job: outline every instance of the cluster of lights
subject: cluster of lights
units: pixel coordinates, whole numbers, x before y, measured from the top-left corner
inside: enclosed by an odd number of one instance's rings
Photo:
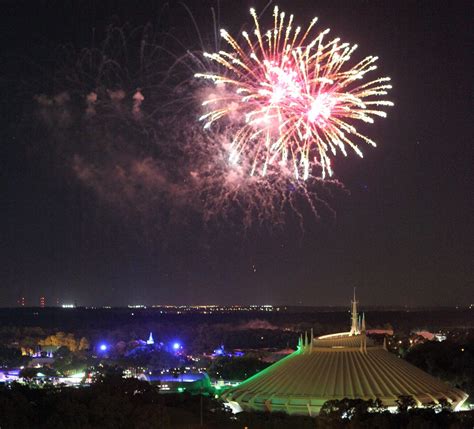
[[[178,341],[174,341],[170,343],[169,347],[173,352],[177,353],[183,350],[183,345]],[[109,345],[103,342],[98,344],[97,348],[99,352],[104,353],[108,351],[109,349]]]
[[[285,310],[287,307],[277,307],[270,305],[233,305],[229,306],[209,305],[192,305],[188,306],[184,305],[179,306],[169,305],[153,305],[152,307],[156,309],[160,309],[160,313],[164,314],[169,313],[175,314],[192,313],[199,313],[206,314],[219,313],[242,312],[258,311],[269,312]]]

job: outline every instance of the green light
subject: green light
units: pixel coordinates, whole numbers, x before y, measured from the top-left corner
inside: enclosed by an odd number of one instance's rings
[[[185,388],[181,387],[177,387],[179,388],[177,389],[179,393],[180,393],[184,392]]]

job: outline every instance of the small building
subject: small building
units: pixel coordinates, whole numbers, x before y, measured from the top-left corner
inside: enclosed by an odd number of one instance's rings
[[[54,357],[43,356],[45,357],[39,356],[41,357],[34,357],[28,362],[27,367],[31,368],[48,367],[52,366],[55,361]]]
[[[187,373],[179,374],[167,373],[161,374],[161,373],[145,375],[142,376],[143,379],[153,384],[158,384],[160,392],[167,393],[180,393],[187,392],[193,394],[208,393],[212,391],[211,382],[208,374],[199,372],[200,373]]]

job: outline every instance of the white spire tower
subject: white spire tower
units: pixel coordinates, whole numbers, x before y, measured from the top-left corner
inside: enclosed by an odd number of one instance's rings
[[[360,334],[360,331],[358,321],[357,305],[356,294],[356,289],[354,286],[354,294],[353,299],[351,303],[351,314],[352,312],[351,319],[352,322],[351,325],[350,335],[356,335]]]

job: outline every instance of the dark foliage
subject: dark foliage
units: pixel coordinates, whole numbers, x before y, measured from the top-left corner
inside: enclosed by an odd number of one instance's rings
[[[248,357],[219,357],[213,361],[208,371],[210,376],[216,378],[222,378],[228,380],[244,380],[256,374],[256,373],[269,366],[270,365],[256,358]]]
[[[154,385],[134,379],[123,379],[118,376],[111,375],[103,378],[89,387],[75,388],[57,388],[47,387],[40,389],[31,388],[17,384],[0,387],[0,424],[2,429],[17,428],[97,428],[178,428],[185,424],[190,428],[198,427],[200,419],[201,401],[200,396],[178,395],[161,395]],[[209,428],[225,427],[224,421],[229,422],[229,413],[219,401],[205,397],[202,400],[203,420]]]
[[[193,429],[197,428],[220,429],[240,429],[244,427],[255,429],[316,428],[334,429],[344,428],[359,429],[378,428],[383,429],[414,428],[457,429],[474,427],[474,412],[453,413],[443,404],[423,409],[403,409],[399,414],[391,414],[377,401],[368,401],[344,399],[339,401],[330,401],[324,405],[319,417],[297,416],[290,416],[284,413],[244,412],[234,416],[225,408],[221,402],[207,396],[194,396],[187,394],[160,394],[156,388],[148,383],[132,379],[123,379],[115,374],[101,379],[89,387],[73,388],[55,388],[47,386],[40,389],[15,384],[0,387],[0,421],[2,429],[19,428],[52,428],[148,428]],[[408,404],[409,398],[400,398],[401,404]]]
[[[474,396],[474,339],[470,339],[457,343],[451,341],[437,342],[428,342],[418,345],[410,350],[406,356],[408,361],[431,374],[464,391],[472,397]]]
[[[6,367],[19,366],[24,361],[24,357],[21,354],[20,350],[14,348],[6,347],[0,344],[0,367]]]

